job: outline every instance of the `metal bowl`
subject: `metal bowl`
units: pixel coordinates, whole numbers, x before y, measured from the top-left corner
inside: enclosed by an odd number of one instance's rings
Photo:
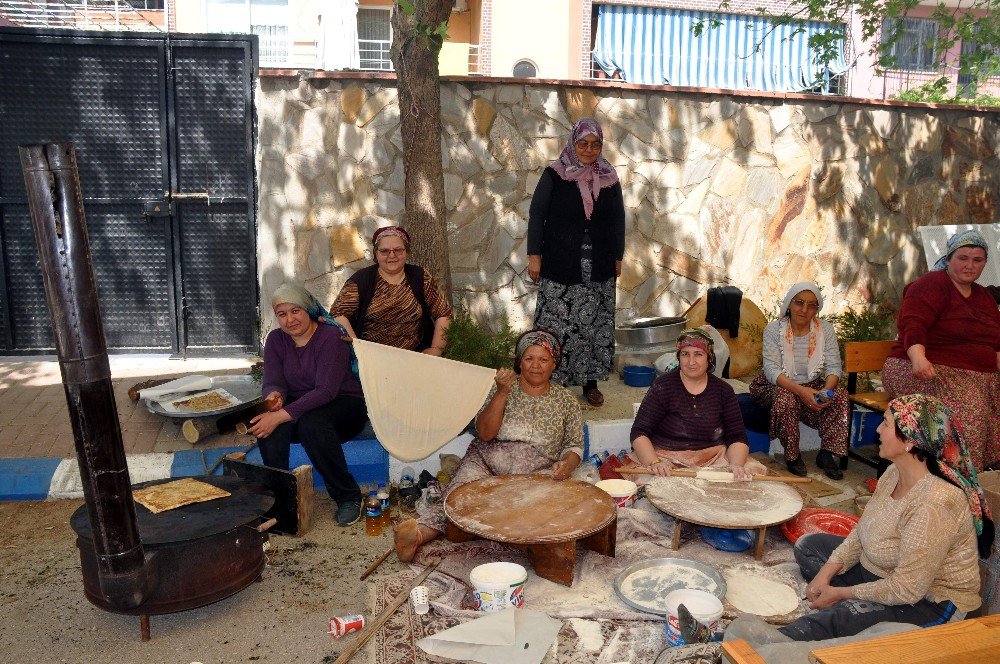
[[[673,343],[685,328],[687,322],[686,318],[662,318],[660,319],[635,319],[627,321],[615,329],[615,337],[617,345],[636,346]],[[673,321],[663,324],[650,326],[643,323],[656,320]],[[636,326],[637,322],[642,326]]]
[[[651,606],[638,603],[635,599],[627,596],[622,587],[626,579],[632,575],[643,570],[656,567],[685,567],[692,568],[704,574],[717,583],[717,588],[712,593],[721,600],[725,597],[727,590],[725,579],[719,571],[708,565],[697,561],[678,558],[656,558],[637,562],[626,568],[617,576],[613,584],[614,591],[623,602],[635,609],[643,612],[666,616],[668,613],[666,609],[659,609]],[[677,585],[664,588],[663,597],[675,590],[686,588],[682,581],[678,581]]]

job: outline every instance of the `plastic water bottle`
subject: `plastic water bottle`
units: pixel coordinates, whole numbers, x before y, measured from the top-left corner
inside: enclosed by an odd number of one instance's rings
[[[365,518],[367,535],[372,536],[377,536],[381,534],[382,525],[381,514],[381,502],[377,496],[377,491],[371,490],[365,504]]]
[[[834,398],[835,394],[835,391],[831,389],[832,390],[827,390],[819,391],[814,394],[814,398],[817,404],[822,404],[827,402]]]
[[[415,470],[410,466],[406,466],[401,470],[400,488],[406,488],[414,485]]]
[[[391,527],[391,509],[389,492],[386,488],[385,483],[379,483],[377,492],[376,494],[380,501],[381,519],[381,524],[383,528],[387,527]]]

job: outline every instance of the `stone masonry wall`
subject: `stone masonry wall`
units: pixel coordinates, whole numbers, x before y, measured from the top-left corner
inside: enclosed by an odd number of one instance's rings
[[[468,78],[442,82],[442,149],[455,300],[483,319],[506,312],[516,328],[531,324],[536,292],[526,273],[525,239],[530,198],[542,169],[557,157],[576,118],[594,116],[605,126],[605,156],[617,167],[623,185],[627,216],[626,255],[618,289],[618,317],[680,314],[712,285],[734,284],[764,309],[772,309],[790,283],[817,280],[828,302],[825,313],[884,297],[898,301],[903,286],[925,270],[918,225],[997,222],[1000,199],[1000,114],[971,109],[861,103],[800,96],[762,96],[619,86]],[[393,79],[359,76],[355,79],[261,76],[258,94],[260,180],[259,241],[262,312],[270,311],[269,294],[284,280],[302,281],[325,304],[331,303],[348,276],[371,261],[368,239],[377,227],[402,220],[404,182],[397,96]],[[275,323],[264,313],[264,332]]]

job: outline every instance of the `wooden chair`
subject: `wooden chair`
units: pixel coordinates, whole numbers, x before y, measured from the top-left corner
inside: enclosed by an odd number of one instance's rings
[[[856,407],[879,413],[884,413],[890,400],[889,394],[884,391],[857,393],[857,373],[881,371],[888,355],[896,341],[873,341],[871,342],[849,342],[845,344],[845,361],[844,366],[847,377],[846,389],[849,394],[851,405],[849,416],[852,424]],[[876,469],[879,477],[889,464],[880,457],[871,458],[854,450],[853,444],[849,448],[848,457],[859,461]]]

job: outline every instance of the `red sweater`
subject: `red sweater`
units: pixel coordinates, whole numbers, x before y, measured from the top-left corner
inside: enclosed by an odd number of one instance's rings
[[[905,288],[897,322],[898,340],[888,357],[907,359],[906,349],[918,343],[925,347],[927,359],[933,364],[988,373],[997,373],[997,354],[1000,350],[1000,312],[994,299],[984,287],[973,282],[971,297],[965,298],[952,283],[945,270],[928,272]]]

